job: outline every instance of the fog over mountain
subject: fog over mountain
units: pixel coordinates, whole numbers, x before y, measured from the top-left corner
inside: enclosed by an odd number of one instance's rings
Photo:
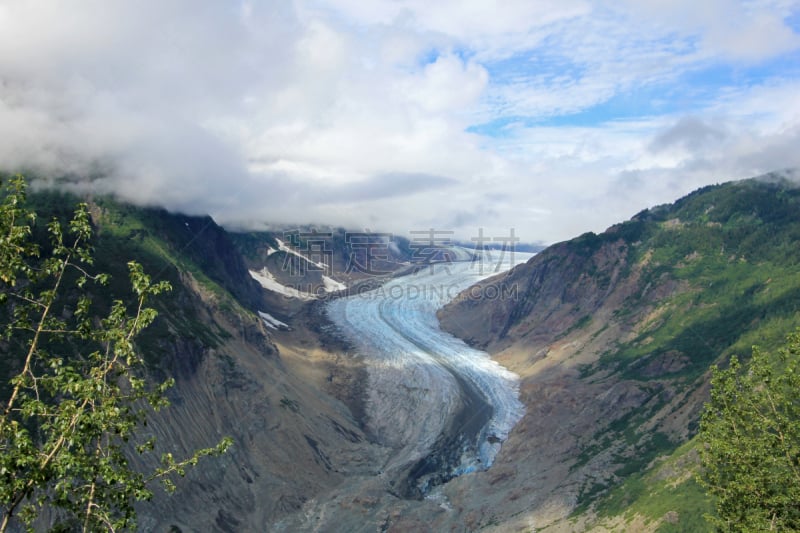
[[[792,0],[634,1],[607,3],[582,0],[490,3],[478,1],[374,1],[367,4],[350,0],[115,2],[98,1],[0,0],[0,168],[58,178],[67,185],[195,214],[207,213],[227,225],[259,227],[264,222],[294,224],[318,222],[406,234],[433,227],[467,239],[483,227],[488,235],[508,235],[510,227],[524,240],[556,241],[590,230],[598,231],[648,205],[666,202],[701,185],[800,165],[800,2]]]

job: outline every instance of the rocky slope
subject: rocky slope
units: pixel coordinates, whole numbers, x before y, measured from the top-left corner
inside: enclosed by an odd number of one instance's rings
[[[454,481],[446,491],[454,505],[464,507],[475,525],[503,524],[497,530],[549,526],[554,530],[580,530],[592,527],[623,528],[621,516],[645,530],[703,528],[701,513],[709,508],[690,473],[695,463],[690,440],[696,430],[699,411],[707,394],[707,366],[734,353],[748,354],[750,344],[773,345],[798,323],[800,304],[800,256],[795,245],[800,234],[800,191],[791,183],[772,175],[760,179],[705,188],[671,205],[650,209],[600,235],[589,234],[551,247],[507,275],[484,282],[481,290],[469,291],[439,313],[443,328],[489,351],[502,364],[521,376],[521,399],[528,410],[502,450],[495,467],[487,473]],[[489,299],[485,295],[504,293],[514,297]],[[660,505],[653,505],[654,494],[659,493]]]
[[[160,316],[138,339],[153,380],[173,376],[177,382],[168,394],[172,405],[151,417],[141,436],[157,436],[154,458],[166,451],[180,458],[199,448],[216,444],[223,436],[232,436],[235,445],[223,457],[206,459],[176,483],[179,489],[171,497],[157,487],[154,500],[139,507],[139,526],[145,531],[265,531],[275,521],[298,510],[304,502],[340,483],[346,474],[374,471],[381,450],[369,443],[354,413],[359,413],[358,367],[340,358],[345,349],[321,333],[318,311],[308,305],[300,310],[274,307],[262,288],[249,276],[247,265],[230,236],[208,217],[190,217],[125,205],[106,199],[90,199],[90,211],[95,231],[95,268],[113,275],[109,287],[93,296],[101,307],[116,299],[130,300],[126,262],[137,259],[154,278],[169,280],[174,290],[152,301]],[[54,193],[40,193],[30,197],[42,220],[55,216],[67,219],[77,198]],[[291,331],[271,330],[256,312],[271,312],[291,324]]]

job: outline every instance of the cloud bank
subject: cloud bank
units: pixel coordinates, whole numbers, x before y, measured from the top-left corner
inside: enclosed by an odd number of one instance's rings
[[[611,4],[585,0],[510,0],[499,5],[483,1],[303,0],[216,2],[196,0],[117,2],[90,0],[0,0],[0,169],[37,173],[76,187],[195,214],[209,213],[225,225],[259,227],[266,223],[302,224],[316,222],[401,233],[434,227],[467,238],[481,228],[504,236],[512,227],[524,240],[558,241],[589,230],[598,231],[650,205],[670,201],[698,186],[800,165],[800,2],[787,0],[625,1]]]

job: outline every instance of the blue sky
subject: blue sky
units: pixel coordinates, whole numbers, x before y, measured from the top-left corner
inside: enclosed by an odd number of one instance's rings
[[[433,227],[467,239],[479,231],[506,235],[511,227],[525,240],[552,242],[609,226],[653,204],[668,202],[700,186],[800,165],[800,0],[619,0],[611,3],[588,0],[370,0],[190,1],[0,0],[0,168],[31,169],[45,176],[70,174],[70,188],[113,193],[132,201],[212,216],[230,226],[323,223],[402,234]]]
[[[632,120],[641,117],[650,117],[701,114],[723,93],[733,87],[756,86],[769,81],[800,79],[800,52],[792,51],[756,64],[735,65],[728,62],[716,62],[686,70],[668,82],[641,84],[616,91],[606,99],[598,103],[569,112],[558,112],[527,115],[499,116],[487,122],[471,125],[468,131],[491,137],[507,136],[507,126],[512,123],[523,123],[526,127],[547,126],[565,126],[600,127],[609,121]],[[511,76],[530,67],[526,58],[515,58],[494,66],[490,71],[498,83],[506,76]],[[580,70],[561,69],[557,73],[580,78]],[[554,77],[556,72],[549,72]]]

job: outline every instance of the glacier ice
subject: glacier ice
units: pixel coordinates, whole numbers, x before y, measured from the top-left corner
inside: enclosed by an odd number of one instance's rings
[[[330,318],[367,361],[367,427],[379,440],[400,450],[386,468],[398,467],[426,456],[447,427],[457,410],[464,406],[464,395],[477,393],[491,408],[491,415],[471,442],[466,443],[460,464],[453,470],[456,475],[490,467],[509,431],[523,415],[524,409],[518,398],[519,390],[518,377],[491,359],[487,353],[474,349],[439,328],[436,311],[465,289],[496,272],[478,267],[483,265],[470,260],[428,265],[414,274],[393,279],[376,289],[327,302],[327,311]],[[515,253],[506,255],[502,270],[531,258],[530,254]]]

